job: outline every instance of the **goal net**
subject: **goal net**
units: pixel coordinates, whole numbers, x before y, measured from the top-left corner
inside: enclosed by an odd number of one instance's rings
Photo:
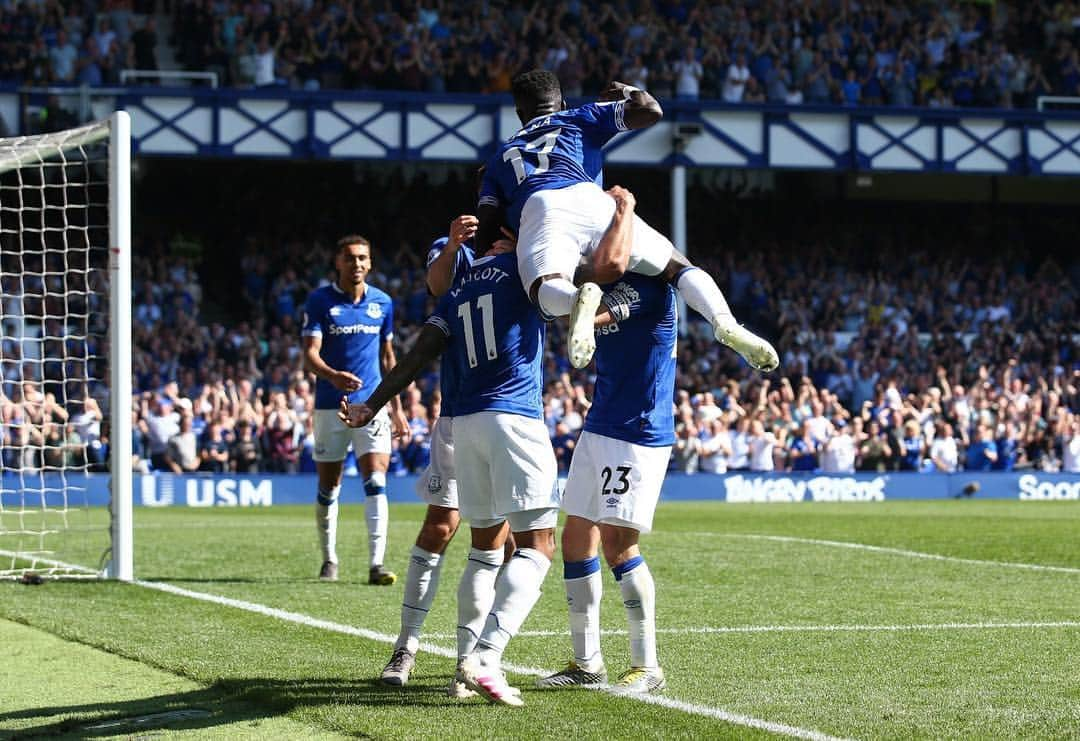
[[[19,577],[29,572],[43,576],[132,578],[131,532],[130,195],[130,125],[127,113],[117,113],[107,120],[56,133],[0,139],[0,577]]]

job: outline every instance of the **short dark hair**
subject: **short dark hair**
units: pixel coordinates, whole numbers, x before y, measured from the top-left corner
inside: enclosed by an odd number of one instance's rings
[[[521,73],[514,77],[511,84],[513,96],[516,104],[520,107],[533,106],[551,100],[562,101],[562,95],[561,85],[557,76],[548,70],[539,68]]]
[[[344,236],[337,240],[336,244],[337,252],[353,244],[359,244],[366,246],[370,249],[371,245],[369,239],[357,234],[350,234]]]

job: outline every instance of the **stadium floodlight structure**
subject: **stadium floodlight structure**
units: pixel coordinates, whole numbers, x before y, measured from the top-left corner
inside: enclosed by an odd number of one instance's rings
[[[119,111],[107,119],[56,133],[0,139],[0,577],[19,577],[29,572],[42,576],[133,578],[132,521],[131,198],[130,117]],[[91,506],[90,484],[95,476],[103,477],[107,462],[109,477],[109,507]]]

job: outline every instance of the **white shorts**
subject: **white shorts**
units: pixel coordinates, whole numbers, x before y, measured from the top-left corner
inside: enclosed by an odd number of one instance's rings
[[[563,189],[539,191],[528,198],[521,213],[517,245],[518,267],[525,291],[529,291],[536,279],[544,275],[559,274],[572,279],[582,257],[591,255],[612,223],[615,206],[615,201],[594,183],[580,183]],[[671,242],[635,214],[633,242],[628,267],[628,271],[648,275],[657,275],[668,266],[674,248]]]
[[[566,513],[594,522],[631,528],[649,533],[665,476],[671,450],[671,446],[657,447],[643,446],[585,431],[581,435],[574,451],[563,495],[563,508]]]
[[[356,458],[369,453],[381,453],[389,455],[391,451],[391,431],[389,415],[384,407],[376,415],[368,425],[360,428],[350,428],[337,417],[338,410],[315,409],[313,420],[313,432],[315,445],[313,459],[318,462],[337,462],[345,459],[351,442]]]
[[[487,521],[498,520],[517,512],[558,507],[557,464],[546,426],[542,420],[501,412],[479,412],[454,418],[455,459],[461,516],[468,521]]]
[[[427,467],[420,475],[417,481],[415,490],[418,496],[429,505],[455,509],[459,508],[454,464],[455,458],[453,435],[453,418],[444,416],[437,419],[431,433],[430,459]]]

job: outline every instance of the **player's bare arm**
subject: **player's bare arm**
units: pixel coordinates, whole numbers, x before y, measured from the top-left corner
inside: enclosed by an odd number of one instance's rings
[[[396,392],[389,401],[392,432],[394,437],[403,437],[409,433],[409,425]],[[397,363],[393,345],[391,340],[385,340],[382,344],[380,352],[381,365],[384,376],[396,367]],[[382,404],[374,408],[379,409]]]
[[[647,92],[618,81],[612,81],[604,92],[599,96],[598,101],[607,102],[625,100],[624,109],[624,121],[628,129],[638,129],[647,128],[659,122],[663,117],[663,111],[658,101]]]
[[[412,349],[397,363],[387,370],[380,384],[364,404],[349,405],[343,398],[342,409],[338,417],[350,427],[359,427],[371,420],[376,412],[397,397],[429,364],[440,356],[446,348],[449,339],[443,331],[431,325],[425,325]]]
[[[592,262],[579,267],[575,275],[575,283],[579,285],[586,282],[605,284],[615,281],[625,273],[628,266],[633,240],[633,216],[637,201],[631,192],[619,186],[615,186],[607,191],[615,201],[616,207],[612,223],[604,235],[594,252]]]
[[[439,255],[428,268],[426,275],[427,288],[434,297],[441,297],[450,289],[458,251],[463,243],[473,237],[476,233],[479,221],[475,215],[464,214],[457,217],[451,222],[448,234],[448,243]]]
[[[321,336],[304,336],[303,341],[303,364],[305,370],[330,383],[337,389],[347,393],[358,390],[362,385],[361,379],[347,371],[340,371],[331,367],[321,358],[320,353],[322,342]]]

